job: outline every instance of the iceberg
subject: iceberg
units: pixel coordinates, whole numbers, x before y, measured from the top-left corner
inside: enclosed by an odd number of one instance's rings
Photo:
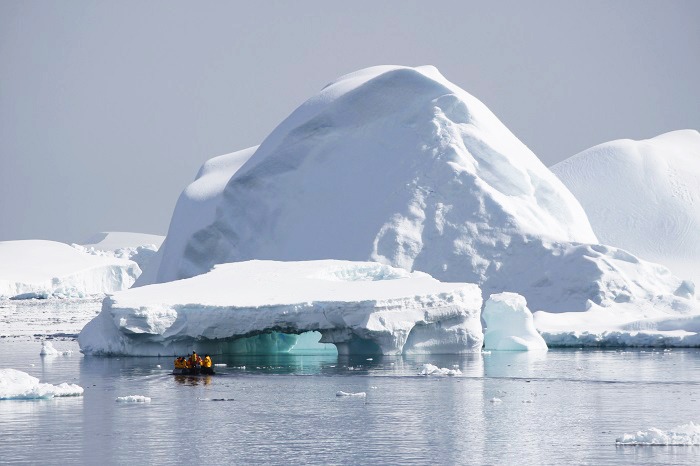
[[[647,140],[617,140],[595,146],[554,165],[551,169],[576,197],[585,210],[594,231],[602,243],[621,248],[645,259],[666,265],[677,275],[700,283],[700,209],[700,132],[693,130],[672,131]]]
[[[504,292],[499,294],[491,295],[485,304],[482,316],[486,324],[486,330],[484,334],[484,346],[486,350],[528,351],[533,350],[547,350],[547,345],[535,328],[532,314],[528,308],[525,298],[517,294]]]
[[[256,260],[297,262],[330,259],[363,262],[367,260],[408,271],[422,271],[443,282],[475,283],[487,296],[509,291],[524,296],[531,310],[551,314],[587,314],[586,319],[605,315],[608,332],[615,330],[620,316],[629,317],[624,324],[648,318],[667,319],[663,326],[700,312],[693,282],[676,277],[666,267],[643,260],[623,248],[601,245],[580,203],[568,188],[477,99],[447,80],[434,67],[377,66],[339,77],[294,111],[258,146],[209,160],[179,198],[165,242],[151,265],[138,281],[139,286],[183,280],[207,273],[218,264]],[[535,314],[535,324],[549,344],[580,344],[566,336],[578,331],[575,320]],[[270,336],[265,344],[292,345]],[[588,312],[600,307],[605,313]],[[676,330],[694,333],[684,327]]]
[[[83,394],[83,388],[74,384],[63,383],[58,385],[54,385],[46,383],[40,383],[38,379],[24,372],[13,369],[0,369],[0,400],[25,399],[44,399],[58,397],[79,396]]]
[[[100,257],[83,253],[63,243],[40,240],[0,241],[0,297],[15,298],[47,298],[51,297],[68,298],[80,298],[90,295],[96,295],[130,288],[140,273],[138,265],[134,262],[113,257]]]
[[[480,288],[473,284],[440,282],[424,273],[407,271],[378,263],[329,260],[296,262],[254,261],[216,265],[209,273],[187,279],[135,288],[115,293],[104,300],[102,312],[85,326],[77,339],[84,354],[148,356],[186,354],[194,349],[202,353],[218,354],[235,352],[262,353],[289,351],[295,344],[297,334],[313,331],[322,333],[321,343],[333,343],[341,354],[461,353],[481,350],[482,342],[480,311],[482,303]]]
[[[444,78],[434,67],[372,67],[337,79],[295,111],[270,134],[259,147],[229,155],[232,160],[218,169],[213,158],[180,197],[163,247],[160,267],[154,277],[142,277],[138,284],[172,281],[208,272],[214,264],[256,259],[290,261],[332,258],[357,261],[370,260],[410,270],[421,270],[440,280],[483,284],[485,290],[504,262],[521,251],[535,253],[548,247],[539,238],[555,241],[597,242],[581,206],[555,175],[478,100]],[[323,231],[324,235],[311,235],[310,231]],[[204,190],[203,201],[195,194]]]

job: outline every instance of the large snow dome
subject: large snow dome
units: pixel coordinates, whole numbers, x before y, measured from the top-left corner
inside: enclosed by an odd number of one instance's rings
[[[296,342],[296,334],[318,330],[322,335],[322,342],[335,344],[340,354],[460,353],[479,350],[483,342],[480,319],[481,293],[477,285],[460,283],[441,283],[424,273],[411,273],[382,264],[327,260],[298,262],[253,261],[218,265],[209,273],[188,279],[125,290],[105,299],[102,312],[85,327],[79,336],[80,350],[87,354],[116,355],[171,355],[187,353],[193,349],[214,354],[238,352],[253,353],[272,353],[288,351]]]
[[[675,274],[700,282],[700,178],[700,132],[692,130],[683,130],[668,133],[643,141],[619,140],[595,146],[553,166],[552,169],[583,205],[595,232],[601,242],[625,249],[643,258],[667,265]]]
[[[214,264],[253,259],[307,260],[331,258],[362,261],[371,260],[410,270],[422,270],[443,281],[464,281],[482,284],[488,289],[488,281],[518,249],[543,250],[543,242],[597,242],[581,206],[556,177],[481,102],[444,78],[435,68],[383,66],[366,69],[337,79],[295,111],[268,136],[259,148],[227,156],[214,178],[208,169],[181,195],[162,253],[159,269],[146,272],[138,284],[170,281],[207,272]],[[512,290],[526,294],[527,283],[513,284]],[[192,212],[191,205],[203,205],[206,197],[205,214]],[[529,277],[511,277],[518,281]]]

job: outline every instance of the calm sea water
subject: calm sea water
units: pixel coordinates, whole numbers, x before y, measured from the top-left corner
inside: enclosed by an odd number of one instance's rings
[[[700,419],[700,352],[695,350],[651,351],[551,351],[546,354],[508,353],[401,358],[343,359],[333,354],[217,358],[215,362],[229,365],[212,378],[177,377],[170,374],[171,359],[83,357],[74,341],[56,341],[54,347],[77,351],[71,356],[39,357],[40,343],[35,340],[3,339],[0,343],[0,368],[10,367],[24,371],[47,383],[75,382],[86,389],[83,397],[28,401],[0,401],[0,463],[75,464],[193,464],[612,464],[699,464],[700,447],[616,447],[615,438],[621,434],[654,427],[668,429]],[[460,367],[461,377],[421,377],[416,374],[427,361],[442,367]],[[116,403],[117,396],[144,395],[153,398],[150,403]],[[367,393],[366,397],[336,397],[338,391]],[[502,403],[489,402],[496,396]]]

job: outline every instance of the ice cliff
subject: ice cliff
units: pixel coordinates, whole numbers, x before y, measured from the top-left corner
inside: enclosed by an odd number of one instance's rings
[[[82,353],[114,355],[166,355],[185,354],[193,349],[214,354],[243,351],[265,353],[289,350],[296,342],[295,334],[316,330],[322,334],[321,342],[335,344],[340,354],[357,354],[458,353],[479,350],[483,344],[480,319],[481,293],[477,285],[460,283],[441,283],[424,273],[407,271],[376,263],[326,260],[298,262],[251,261],[218,265],[209,273],[183,280],[140,287],[116,293],[104,300],[102,312],[83,329],[78,338]]]

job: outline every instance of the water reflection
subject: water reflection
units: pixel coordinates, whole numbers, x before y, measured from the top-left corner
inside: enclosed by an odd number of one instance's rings
[[[179,375],[173,375],[175,382],[176,382],[182,385],[188,385],[192,386],[203,385],[210,385],[212,382],[212,377],[214,376],[208,375],[195,376]]]
[[[0,341],[0,353],[13,355],[0,361],[0,367],[16,367],[49,383],[74,382],[86,388],[82,398],[0,403],[0,438],[12,440],[4,444],[0,462],[17,463],[161,463],[252,464],[308,463],[358,464],[468,464],[573,463],[697,464],[698,447],[616,447],[613,440],[622,433],[655,427],[666,429],[693,421],[700,402],[700,351],[647,352],[637,351],[551,351],[547,353],[492,352],[487,354],[388,356],[343,356],[320,354],[216,357],[216,376],[172,376],[172,358],[99,358],[77,355],[46,360],[39,357],[40,343],[15,344]],[[462,371],[459,377],[422,377],[417,375],[425,363]],[[151,397],[152,403],[116,403],[116,396],[141,395]],[[366,397],[336,397],[338,391],[366,393]],[[207,439],[190,448],[181,447],[193,438]]]

